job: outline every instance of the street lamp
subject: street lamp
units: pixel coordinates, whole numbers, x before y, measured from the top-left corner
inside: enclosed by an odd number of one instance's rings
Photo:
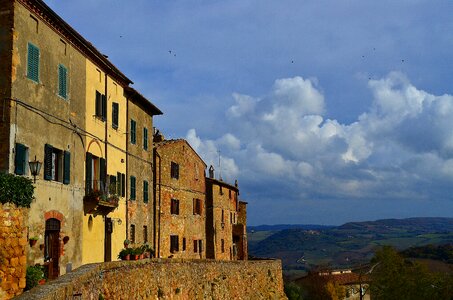
[[[36,160],[36,156],[35,155],[34,161],[29,161],[29,165],[30,171],[34,178],[34,183],[36,183],[36,176],[39,175],[39,174],[42,164],[41,162]]]

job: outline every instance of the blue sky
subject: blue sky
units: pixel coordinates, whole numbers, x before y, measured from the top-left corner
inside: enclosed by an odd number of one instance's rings
[[[238,179],[242,198],[249,203],[248,220],[250,225],[288,223],[338,224],[353,221],[420,216],[453,216],[453,61],[451,53],[453,46],[453,1],[400,1],[336,1],[192,0],[157,1],[141,0],[126,2],[122,0],[63,1],[47,0],[47,4],[103,53],[134,82],[134,86],[163,111],[164,115],[155,118],[155,124],[167,138],[186,138],[209,165],[213,164],[226,182]],[[218,166],[218,150],[222,166]]]

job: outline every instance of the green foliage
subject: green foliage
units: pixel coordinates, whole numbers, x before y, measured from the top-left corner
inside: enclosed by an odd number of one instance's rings
[[[425,246],[416,247],[412,247],[403,251],[401,254],[406,257],[417,258],[424,258],[438,260],[443,261],[447,263],[453,263],[453,244],[438,245],[434,245],[430,244]]]
[[[39,280],[40,280],[44,278],[44,269],[42,266],[36,265],[38,266],[31,266],[27,267],[26,274],[26,286],[25,290],[29,290],[38,285]]]
[[[453,288],[453,279],[451,275],[430,272],[424,265],[404,259],[393,247],[386,246],[376,252],[372,262],[374,268],[371,274],[371,293],[374,299],[378,300],[382,299],[387,300],[450,299]]]
[[[302,288],[298,285],[294,283],[290,282],[290,283],[284,285],[284,289],[285,293],[289,300],[300,300],[304,299],[302,297],[303,293]]]
[[[13,203],[20,207],[30,207],[31,202],[34,198],[34,187],[31,180],[25,177],[20,176],[16,176],[12,174],[0,173],[0,203]]]

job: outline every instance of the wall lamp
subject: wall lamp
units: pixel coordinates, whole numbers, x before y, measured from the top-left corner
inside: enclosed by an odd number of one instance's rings
[[[40,170],[42,165],[42,162],[36,160],[36,155],[34,161],[29,161],[29,165],[30,171],[33,176],[34,180],[34,183],[36,183],[36,176],[39,175]]]

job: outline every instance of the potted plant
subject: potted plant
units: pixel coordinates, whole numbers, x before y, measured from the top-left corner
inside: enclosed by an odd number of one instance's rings
[[[130,253],[129,249],[125,248],[121,250],[118,255],[118,258],[122,260],[130,260]]]
[[[30,236],[29,241],[30,247],[33,247],[37,242],[39,238],[35,236],[31,237]]]

